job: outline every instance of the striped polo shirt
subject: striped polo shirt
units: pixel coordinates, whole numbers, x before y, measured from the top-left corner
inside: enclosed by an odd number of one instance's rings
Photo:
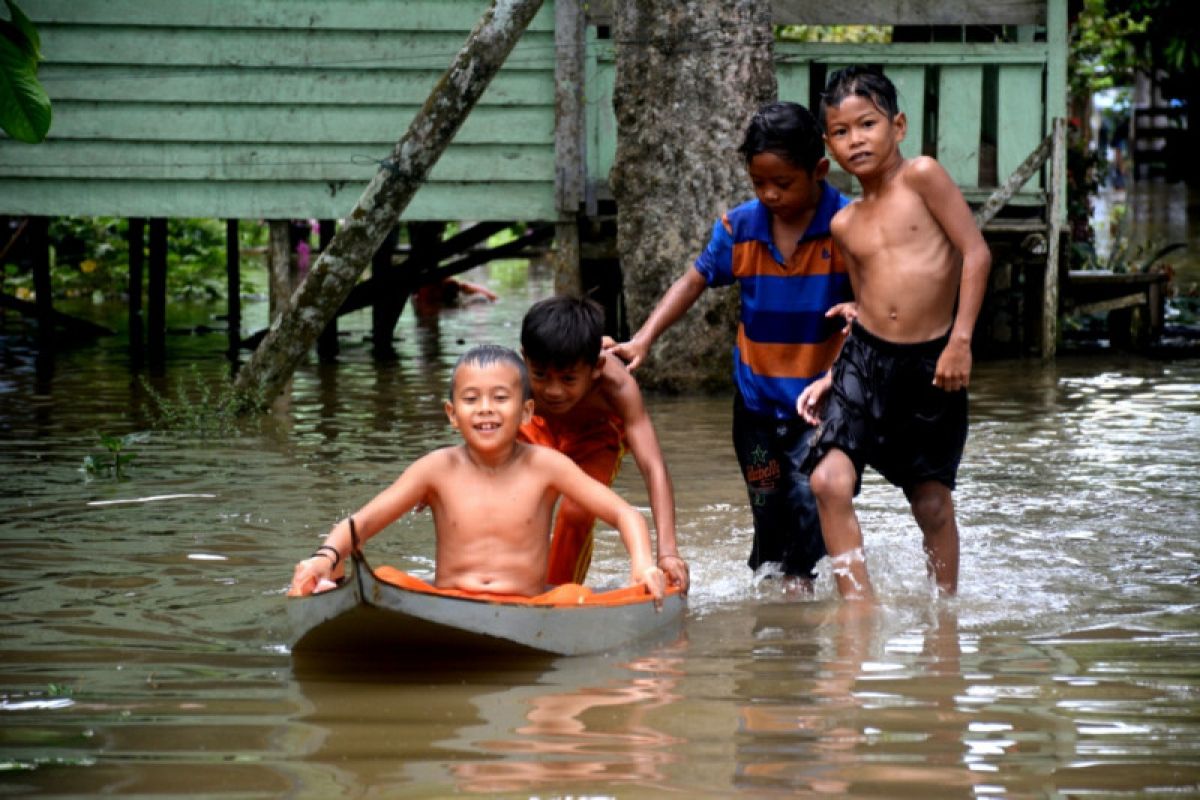
[[[832,305],[853,299],[845,262],[833,244],[829,223],[836,212],[850,201],[825,181],[815,216],[787,264],[772,240],[770,211],[756,198],[729,210],[714,226],[710,241],[694,265],[711,288],[739,283],[741,306],[737,340],[733,353],[734,379],[750,411],[780,419],[796,419],[795,401],[805,387],[828,371],[841,346],[840,330],[846,325],[840,317],[830,320],[823,316]]]

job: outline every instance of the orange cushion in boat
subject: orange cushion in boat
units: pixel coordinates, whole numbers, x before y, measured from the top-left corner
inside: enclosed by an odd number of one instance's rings
[[[457,589],[439,588],[394,567],[382,566],[374,570],[375,577],[385,582],[412,591],[449,597],[454,597],[492,602],[540,606],[619,605],[647,601],[650,597],[648,590],[640,585],[632,586],[604,592],[594,592],[589,588],[573,583],[563,584],[536,596],[471,592]],[[667,594],[678,593],[678,587],[668,587]]]

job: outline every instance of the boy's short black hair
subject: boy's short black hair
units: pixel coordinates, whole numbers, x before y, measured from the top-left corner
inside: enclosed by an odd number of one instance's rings
[[[535,303],[524,316],[520,338],[525,357],[531,361],[561,369],[568,369],[581,362],[592,366],[599,360],[604,329],[604,311],[598,303],[589,299],[565,295],[558,295]]]
[[[819,114],[822,127],[825,126],[827,108],[837,108],[849,96],[858,96],[867,99],[891,120],[895,118],[899,112],[896,88],[890,79],[877,69],[859,65],[853,65],[834,72],[829,77],[820,101]]]
[[[822,132],[811,112],[801,104],[790,102],[773,102],[761,106],[752,118],[746,129],[743,142],[737,151],[744,157],[747,164],[757,155],[768,152],[781,156],[793,165],[811,173],[825,154]]]
[[[453,401],[457,375],[461,366],[465,364],[487,367],[496,364],[507,364],[516,368],[520,377],[522,392],[522,403],[532,397],[532,389],[527,367],[521,356],[509,348],[492,344],[474,346],[461,355],[456,361],[452,371],[448,394],[450,400]]]

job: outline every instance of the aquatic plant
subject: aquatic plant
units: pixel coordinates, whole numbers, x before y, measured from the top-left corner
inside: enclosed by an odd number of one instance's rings
[[[155,428],[186,433],[205,439],[230,437],[239,433],[242,421],[251,413],[261,408],[264,404],[256,390],[244,391],[236,389],[229,380],[221,380],[214,386],[200,374],[194,363],[187,376],[181,375],[177,378],[173,397],[160,393],[142,376],[141,383],[152,403],[151,420]]]
[[[84,458],[81,470],[90,476],[112,477],[118,480],[126,480],[125,469],[138,455],[129,451],[129,446],[146,441],[149,435],[144,432],[138,432],[119,437],[101,433],[97,434],[101,445],[106,452],[99,455],[89,455]]]

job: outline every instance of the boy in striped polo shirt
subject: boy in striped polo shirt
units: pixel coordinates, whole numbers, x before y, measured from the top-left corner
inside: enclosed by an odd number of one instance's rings
[[[824,180],[828,172],[821,129],[809,111],[797,103],[766,104],[752,117],[740,148],[756,197],[726,212],[715,224],[708,244],[693,266],[670,287],[633,338],[611,349],[634,370],[645,359],[656,339],[691,307],[706,288],[738,284],[741,311],[733,357],[734,384],[733,441],[750,499],[755,533],[748,565],[755,570],[774,564],[783,572],[786,592],[810,592],[816,564],[825,554],[816,506],[805,474],[798,470],[807,453],[810,425],[796,415],[795,401],[805,387],[828,372],[843,342],[843,323],[836,317],[852,318],[854,309],[846,268],[830,237],[830,219],[849,201]]]

